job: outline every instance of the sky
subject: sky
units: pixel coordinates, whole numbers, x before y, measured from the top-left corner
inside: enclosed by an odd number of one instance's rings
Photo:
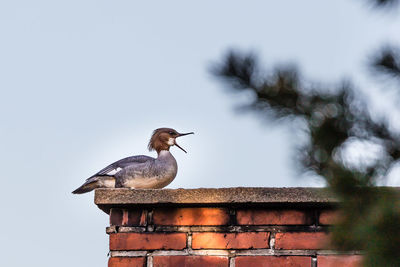
[[[400,44],[400,17],[394,13],[373,12],[360,0],[319,1],[315,0],[291,1],[200,1],[195,3],[187,1],[41,1],[0,1],[0,150],[2,191],[0,198],[3,215],[0,224],[3,231],[0,244],[3,266],[65,266],[86,267],[107,265],[108,237],[105,232],[109,217],[93,204],[93,193],[72,196],[71,191],[81,185],[85,179],[112,162],[130,155],[144,154],[155,156],[146,149],[152,130],[161,127],[171,127],[182,132],[194,131],[195,135],[180,138],[180,145],[187,150],[187,154],[176,148],[170,149],[178,162],[179,169],[177,177],[167,188],[229,187],[242,186],[286,187],[297,186],[324,186],[320,180],[300,176],[295,170],[292,150],[299,139],[291,125],[270,123],[250,113],[240,115],[236,108],[246,102],[247,96],[233,94],[209,73],[210,67],[231,48],[257,52],[266,68],[280,63],[295,62],[307,78],[328,83],[349,79],[367,95],[375,114],[387,113],[395,103],[391,92],[372,90],[382,86],[367,72],[367,57],[384,43]],[[390,184],[399,185],[400,181],[393,179]],[[400,117],[393,114],[392,121]]]

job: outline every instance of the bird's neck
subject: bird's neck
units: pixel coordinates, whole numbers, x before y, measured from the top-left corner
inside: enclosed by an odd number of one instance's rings
[[[161,158],[171,157],[172,155],[169,150],[169,149],[167,150],[163,150],[157,151],[158,155],[159,160]]]

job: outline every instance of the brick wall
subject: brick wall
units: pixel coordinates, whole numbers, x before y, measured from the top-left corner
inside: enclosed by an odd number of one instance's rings
[[[238,196],[235,202],[231,196],[224,202],[222,197],[217,201],[207,201],[204,195],[196,195],[196,199],[187,202],[178,199],[183,195],[176,191],[176,200],[159,198],[152,196],[152,200],[139,202],[128,198],[127,203],[119,196],[113,199],[109,191],[102,191],[103,196],[108,200],[102,202],[97,200],[97,204],[110,215],[110,226],[106,228],[110,238],[110,250],[109,267],[142,266],[244,266],[308,266],[312,267],[337,266],[361,266],[361,256],[359,252],[343,253],[332,250],[329,241],[329,230],[335,219],[335,204],[333,200],[318,201],[321,196],[310,198],[306,201],[301,201],[296,198],[291,201],[276,201],[273,195],[267,198],[260,193],[261,201],[246,201],[246,196]],[[130,189],[129,194],[153,194],[149,192],[136,192]],[[162,195],[164,190],[152,191]]]

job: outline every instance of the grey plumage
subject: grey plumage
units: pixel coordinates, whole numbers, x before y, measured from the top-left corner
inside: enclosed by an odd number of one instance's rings
[[[129,166],[137,166],[138,164],[142,164],[148,162],[154,161],[155,159],[151,157],[143,155],[139,155],[137,156],[133,156],[124,158],[113,163],[102,169],[98,172],[90,177],[86,179],[85,183],[80,187],[71,193],[78,194],[85,193],[90,191],[96,188],[103,187],[115,187],[116,181],[116,177],[115,175],[123,169]],[[106,186],[109,184],[110,186]]]
[[[104,168],[94,175],[92,176],[105,175],[111,171],[118,168],[124,168],[132,164],[137,164],[144,163],[147,161],[155,160],[154,158],[147,156],[143,155],[139,155],[137,156],[133,156],[124,158],[113,163]]]

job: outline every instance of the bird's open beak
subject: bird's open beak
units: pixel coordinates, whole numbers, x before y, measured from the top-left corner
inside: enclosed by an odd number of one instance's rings
[[[187,135],[194,134],[194,132],[189,132],[191,133],[179,133],[177,137],[179,137]],[[185,150],[176,143],[176,139],[175,141],[175,145],[179,148],[186,153],[188,152]]]

